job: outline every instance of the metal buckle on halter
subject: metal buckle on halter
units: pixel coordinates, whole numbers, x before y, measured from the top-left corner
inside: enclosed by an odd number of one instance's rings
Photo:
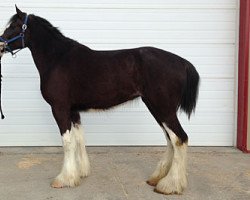
[[[27,28],[27,25],[25,24],[22,25],[22,29],[24,32]]]
[[[4,41],[4,47],[6,48],[8,45],[8,41]]]

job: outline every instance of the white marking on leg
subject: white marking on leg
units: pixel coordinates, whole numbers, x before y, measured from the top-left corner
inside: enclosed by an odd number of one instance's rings
[[[84,132],[82,126],[79,124],[75,124],[72,128],[75,134],[76,138],[77,149],[76,154],[76,158],[78,165],[79,172],[81,177],[85,177],[89,175],[90,173],[90,165],[88,156],[86,150],[85,145],[85,141],[83,135]]]
[[[148,184],[153,185],[155,186],[161,178],[165,177],[169,171],[170,167],[171,167],[174,153],[172,144],[168,137],[166,132],[164,128],[163,130],[164,132],[166,137],[167,143],[167,148],[163,155],[162,159],[159,161],[155,170],[151,176],[148,181]]]
[[[173,146],[174,152],[172,164],[168,174],[163,178],[161,179],[157,185],[156,190],[157,191],[167,194],[177,193],[178,194],[182,193],[183,189],[186,188],[187,184],[186,165],[187,144],[187,143],[180,144],[179,139],[173,131],[167,127],[165,123],[163,123],[165,128],[167,131],[170,137],[171,142]]]
[[[52,187],[66,187],[64,186],[72,187],[78,185],[79,185],[80,181],[79,169],[78,171],[77,166],[75,155],[76,149],[77,148],[75,135],[71,128],[70,132],[68,129],[64,134],[63,133],[62,140],[64,152],[64,159],[62,169],[60,173],[52,183]]]

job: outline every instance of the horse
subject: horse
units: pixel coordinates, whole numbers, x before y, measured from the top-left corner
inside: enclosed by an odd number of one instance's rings
[[[83,135],[79,112],[87,112],[94,109],[105,110],[136,98],[141,98],[165,134],[168,145],[164,154],[154,171],[147,181],[149,185],[154,186],[154,191],[163,194],[182,194],[187,185],[186,163],[187,157],[188,136],[183,129],[177,117],[177,111],[181,108],[189,117],[195,110],[199,87],[199,75],[194,66],[184,58],[164,50],[153,47],[142,47],[131,49],[100,51],[91,49],[65,36],[47,20],[41,17],[23,12],[16,6],[16,13],[12,16],[6,29],[0,39],[4,44],[4,52],[15,54],[14,50],[20,50],[27,47],[31,52],[35,64],[38,70],[40,78],[40,88],[43,99],[51,106],[52,112],[60,131],[64,153],[63,165],[60,173],[51,183],[51,187],[58,188],[78,186],[83,178],[90,174],[90,166]]]

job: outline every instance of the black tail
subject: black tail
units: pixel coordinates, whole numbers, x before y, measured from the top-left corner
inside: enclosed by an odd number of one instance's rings
[[[186,83],[184,88],[180,106],[181,109],[185,111],[188,115],[189,119],[193,111],[195,110],[199,87],[199,75],[195,68],[191,63],[187,61],[186,66],[186,72],[187,76]]]

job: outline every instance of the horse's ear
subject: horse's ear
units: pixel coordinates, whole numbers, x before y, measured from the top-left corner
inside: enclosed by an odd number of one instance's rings
[[[23,14],[23,13],[17,6],[16,4],[15,6],[17,15],[21,18],[22,18]]]

